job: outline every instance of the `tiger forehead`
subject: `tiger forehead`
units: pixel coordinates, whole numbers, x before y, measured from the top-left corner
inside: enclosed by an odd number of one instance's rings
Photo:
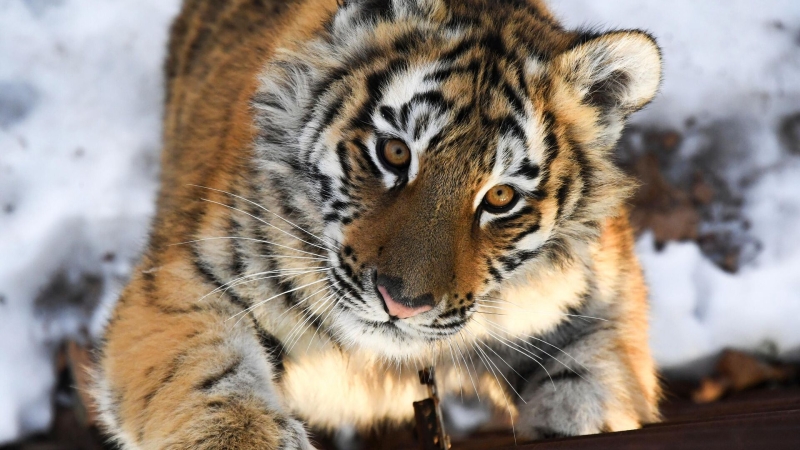
[[[536,53],[549,57],[566,49],[572,37],[537,0],[515,0],[509,1],[487,0],[425,0],[425,11],[413,7],[411,2],[384,0],[347,1],[331,25],[334,30],[345,31],[361,25],[373,24],[380,41],[394,43],[399,39],[402,43],[396,48],[401,51],[416,43],[425,42],[421,37],[426,30],[444,31],[447,36],[458,36],[474,40],[478,39],[494,53],[520,48],[534,49]]]
[[[461,158],[479,158],[482,166],[492,165],[493,151],[497,146],[516,147],[515,154],[524,156],[525,147],[535,145],[542,134],[534,130],[537,119],[530,116],[545,103],[546,81],[540,72],[530,73],[530,67],[540,68],[548,57],[562,50],[565,45],[564,32],[552,19],[524,2],[469,2],[470,6],[448,1],[449,19],[433,23],[420,17],[406,16],[391,7],[390,2],[353,2],[352,8],[367,16],[359,17],[372,38],[358,40],[359,51],[344,63],[364,100],[353,104],[346,113],[354,127],[364,127],[369,116],[382,133],[420,142],[427,152],[456,148]],[[353,26],[355,22],[342,19],[341,27]]]
[[[505,79],[498,73],[498,66],[483,62],[470,69],[448,67],[443,64],[429,64],[418,67],[407,68],[393,76],[384,88],[373,116],[377,132],[408,138],[412,143],[421,140],[427,145],[424,151],[430,155],[440,155],[449,162],[473,161],[490,170],[495,166],[497,155],[501,155],[501,166],[508,168],[517,160],[530,156],[529,147],[537,145],[537,139],[541,138],[541,115],[536,113],[543,103],[537,100],[538,108],[529,96],[529,88],[514,78]],[[493,77],[490,83],[483,82],[482,77]]]

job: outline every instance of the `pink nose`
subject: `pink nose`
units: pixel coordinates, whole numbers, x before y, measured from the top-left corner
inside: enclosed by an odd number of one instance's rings
[[[386,305],[390,315],[402,319],[410,318],[431,310],[433,307],[429,305],[424,305],[417,307],[408,307],[394,300],[385,287],[378,285],[378,289]]]

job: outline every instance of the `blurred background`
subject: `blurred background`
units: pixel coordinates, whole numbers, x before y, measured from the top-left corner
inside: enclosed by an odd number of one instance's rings
[[[796,0],[675,0],[548,0],[551,7],[567,27],[642,28],[655,34],[663,50],[665,69],[662,92],[647,109],[635,115],[618,147],[618,162],[639,180],[641,188],[632,201],[632,220],[638,232],[637,248],[652,292],[651,346],[670,386],[688,385],[694,402],[712,401],[734,390],[766,385],[776,387],[797,384],[796,364],[800,361],[800,3]],[[180,4],[180,0],[0,0],[0,444],[35,448],[89,448],[76,424],[90,420],[73,385],[82,384],[69,370],[90,358],[86,350],[101,332],[103,321],[144,243],[157,187],[164,58],[168,27]],[[754,374],[743,383],[736,373],[742,367],[753,368]],[[73,447],[58,447],[55,435]],[[25,445],[19,440],[38,435]]]

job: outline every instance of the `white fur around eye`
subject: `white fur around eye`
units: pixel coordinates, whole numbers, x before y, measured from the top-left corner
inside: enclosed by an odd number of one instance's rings
[[[473,211],[478,212],[487,193],[494,187],[498,185],[510,185],[521,197],[524,192],[532,192],[536,190],[541,177],[537,177],[533,180],[513,174],[525,160],[533,164],[538,164],[539,154],[531,151],[526,143],[521,141],[517,138],[511,138],[507,136],[501,136],[496,145],[497,153],[495,157],[495,163],[491,174],[473,199]],[[479,222],[482,226],[498,218],[516,213],[523,208],[526,202],[524,198],[520,198],[515,206],[507,212],[497,214],[486,211],[482,212]],[[537,137],[541,134],[538,122],[525,120],[526,133]]]
[[[520,189],[512,183],[508,182],[498,168],[498,164],[495,171],[478,192],[473,202],[473,210],[476,214],[480,209],[486,195],[491,189],[498,185],[503,184],[509,185],[520,195]],[[486,211],[482,211],[479,219],[479,223],[481,227],[496,219],[513,214],[517,212],[524,207],[525,202],[524,198],[520,198],[512,209],[503,213],[497,214]]]
[[[427,104],[416,104],[410,109],[406,128],[399,124],[395,125],[385,118],[381,112],[381,108],[385,107],[395,111],[398,117],[403,106],[409,102],[415,95],[440,89],[439,83],[431,81],[425,81],[425,76],[435,71],[439,66],[435,64],[429,64],[405,70],[395,75],[384,90],[380,101],[372,117],[373,123],[378,133],[383,136],[402,140],[411,149],[412,157],[407,173],[409,183],[413,182],[418,173],[421,156],[427,149],[431,139],[448,123],[448,111],[441,111]],[[377,158],[376,144],[379,137],[372,135],[368,144],[375,163],[380,167],[383,173],[382,182],[388,188],[394,186],[397,181],[397,175],[387,170]],[[423,128],[416,140],[414,137],[414,129],[418,120],[425,116],[429,118],[427,126]]]
[[[510,210],[506,212],[500,213],[494,213],[487,211],[482,211],[479,219],[479,223],[481,227],[497,219],[514,214],[524,207],[525,203],[524,198],[519,198],[516,203],[514,207]],[[488,192],[491,188],[485,190]],[[481,197],[481,202],[483,201],[483,197]],[[518,191],[516,195],[520,195]],[[497,185],[493,185],[493,187]],[[486,195],[484,192],[484,196]]]

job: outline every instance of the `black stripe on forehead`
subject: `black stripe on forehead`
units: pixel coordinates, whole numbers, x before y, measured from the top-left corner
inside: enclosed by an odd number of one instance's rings
[[[432,90],[420,93],[416,93],[408,103],[417,104],[421,104],[425,103],[429,105],[443,110],[448,109],[451,105],[449,101],[445,99],[441,91],[435,90]]]
[[[420,116],[416,117],[412,133],[412,137],[414,141],[418,141],[422,136],[422,132],[428,128],[432,119],[432,114],[430,111],[426,111]]]
[[[392,20],[394,16],[394,11],[392,7],[392,0],[346,0],[341,7],[345,8],[349,8],[353,7],[358,9],[357,18],[361,20],[370,20],[374,21],[379,20]]]
[[[516,117],[509,115],[499,120],[499,127],[501,135],[511,136],[519,141],[524,145],[527,141],[527,137],[523,127],[519,122]]]
[[[426,75],[424,78],[425,81],[430,81],[441,82],[452,77],[464,75],[469,75],[476,79],[481,67],[481,62],[477,60],[473,60],[467,63],[447,64],[446,66]]]
[[[397,114],[395,109],[389,106],[383,106],[379,108],[379,112],[382,118],[387,121],[390,125],[396,129],[400,129],[400,124],[398,121]]]
[[[542,189],[546,187],[551,175],[551,166],[553,162],[557,157],[560,151],[558,140],[555,131],[555,117],[550,111],[546,111],[542,114],[545,133],[544,147],[545,145],[543,160],[541,164],[542,174],[542,178],[539,185]]]
[[[533,180],[537,178],[540,173],[540,169],[538,165],[532,162],[529,158],[525,157],[519,165],[516,170],[512,175],[517,176],[523,177],[529,180]]]
[[[386,48],[370,46],[364,49],[361,49],[358,53],[343,61],[339,67],[330,71],[323,77],[315,83],[315,85],[310,92],[309,98],[314,99],[319,99],[328,91],[333,87],[346,78],[368,67],[377,63],[386,56],[387,52]],[[316,112],[316,108],[312,108],[303,118],[303,123],[309,123]],[[328,107],[333,108],[334,104],[341,105],[344,101],[345,96],[334,98],[330,101]],[[405,33],[397,37],[398,42],[399,41],[414,33]],[[404,59],[396,58],[387,63],[391,66],[399,61],[404,61]],[[351,90],[348,95],[353,95],[356,91]]]
[[[384,68],[370,74],[365,81],[365,85],[367,98],[358,109],[358,113],[349,121],[348,128],[353,129],[371,123],[371,117],[379,100],[381,92],[386,85],[389,79],[401,70],[409,66],[407,62],[404,58],[398,58],[390,61]]]
[[[496,56],[507,55],[507,49],[501,36],[494,32],[490,32],[477,36],[469,37],[461,41],[457,45],[440,56],[440,61],[447,63],[455,63],[465,55],[470,53],[475,50],[479,50],[486,54]]]
[[[398,108],[387,105],[378,106],[378,113],[395,131],[410,133],[414,141],[418,141],[422,137],[422,133],[429,128],[435,117],[445,114],[451,108],[451,104],[439,90],[428,90],[424,92],[414,94],[410,100],[404,103]],[[432,146],[433,142],[429,142],[428,147]],[[418,110],[422,111],[414,114]],[[411,121],[413,115],[413,124]]]

